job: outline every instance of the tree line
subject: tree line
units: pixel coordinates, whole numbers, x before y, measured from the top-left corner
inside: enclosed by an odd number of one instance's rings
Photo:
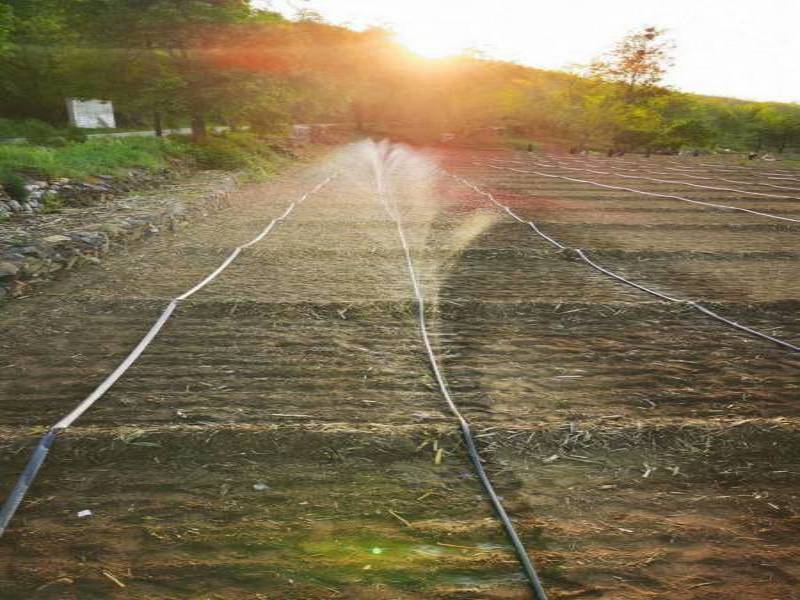
[[[669,152],[684,148],[727,148],[739,151],[791,151],[800,149],[800,105],[709,97],[675,91],[662,86],[662,77],[670,65],[671,46],[663,30],[647,27],[626,37],[609,53],[578,72],[547,71],[468,54],[441,60],[420,59],[396,43],[388,31],[373,29],[361,32],[327,24],[311,13],[295,22],[243,0],[4,0],[0,7],[0,118],[65,122],[65,97],[111,99],[123,126],[157,128],[190,124],[195,138],[204,139],[209,123],[248,127],[257,132],[282,132],[293,122],[341,122],[366,133],[390,135],[419,143],[435,142],[446,132],[468,141],[488,130],[580,149]]]

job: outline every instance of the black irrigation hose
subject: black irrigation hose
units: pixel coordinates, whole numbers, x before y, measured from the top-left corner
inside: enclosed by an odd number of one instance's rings
[[[793,352],[800,352],[800,347],[794,344],[735,322],[721,315],[692,300],[673,297],[630,280],[598,264],[589,258],[581,248],[570,248],[544,233],[531,221],[526,221],[517,215],[507,206],[497,201],[491,193],[487,192],[465,179],[458,176],[452,175],[455,179],[479,194],[484,196],[519,222],[529,225],[533,231],[560,250],[567,250],[572,252],[585,263],[594,269],[620,282],[666,301],[688,306],[708,316],[751,335],[773,343]]]
[[[389,206],[383,193],[379,189],[378,196],[388,215],[395,223],[404,253],[417,305],[419,327],[431,369],[449,409],[458,421],[460,430],[468,451],[469,456],[481,483],[511,543],[536,600],[547,600],[547,596],[540,578],[515,528],[485,471],[469,425],[454,402],[432,346],[427,328],[425,301],[419,285],[408,245],[399,216]]]

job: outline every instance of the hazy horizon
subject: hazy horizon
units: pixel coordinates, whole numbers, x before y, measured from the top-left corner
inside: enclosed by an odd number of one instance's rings
[[[476,0],[405,0],[402,4],[388,0],[274,0],[257,2],[292,16],[301,8],[316,10],[330,23],[361,29],[372,26],[386,27],[394,31],[398,40],[414,51],[427,56],[443,56],[471,48],[479,49],[491,58],[512,61],[532,67],[564,70],[575,64],[585,63],[612,47],[615,41],[632,30],[648,25],[666,28],[676,43],[675,62],[666,79],[666,84],[687,92],[762,101],[800,102],[800,72],[794,66],[795,57],[800,56],[800,36],[796,33],[800,19],[800,3],[795,0],[730,0],[701,3],[691,0],[675,0],[665,3],[654,0],[613,0],[603,3],[581,0],[539,8],[530,6],[529,0],[500,0],[489,6]]]

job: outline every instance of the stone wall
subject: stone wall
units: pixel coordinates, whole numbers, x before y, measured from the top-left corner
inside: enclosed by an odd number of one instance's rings
[[[88,263],[99,263],[103,257],[117,247],[177,228],[180,224],[193,218],[204,216],[227,205],[230,193],[237,188],[236,178],[229,174],[208,172],[194,176],[183,183],[177,182],[163,189],[142,195],[127,195],[95,206],[67,208],[52,214],[35,214],[33,207],[0,224],[0,299],[23,295],[35,284]]]

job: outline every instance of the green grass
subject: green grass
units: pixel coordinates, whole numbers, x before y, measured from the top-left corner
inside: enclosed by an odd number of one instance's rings
[[[539,150],[539,144],[533,139],[522,137],[505,137],[502,144],[515,150],[527,150],[530,144],[533,150]]]
[[[152,170],[175,168],[176,162],[190,168],[233,171],[238,171],[257,180],[271,176],[288,158],[277,147],[249,133],[230,133],[210,136],[205,142],[197,144],[191,142],[188,137],[178,136],[160,139],[151,137],[96,138],[83,142],[67,142],[58,146],[27,143],[11,144],[0,144],[0,184],[10,192],[20,187],[16,182],[34,179],[53,179],[61,177],[80,179],[101,175],[123,176],[133,168]]]
[[[114,175],[133,168],[157,169],[167,166],[169,158],[186,155],[187,149],[185,145],[180,143],[152,138],[110,138],[108,139],[93,139],[83,143],[69,143],[61,147],[53,147],[28,144],[0,144],[0,179],[4,180],[15,174],[19,174],[34,177],[52,178],[63,177],[78,178],[106,174]]]

